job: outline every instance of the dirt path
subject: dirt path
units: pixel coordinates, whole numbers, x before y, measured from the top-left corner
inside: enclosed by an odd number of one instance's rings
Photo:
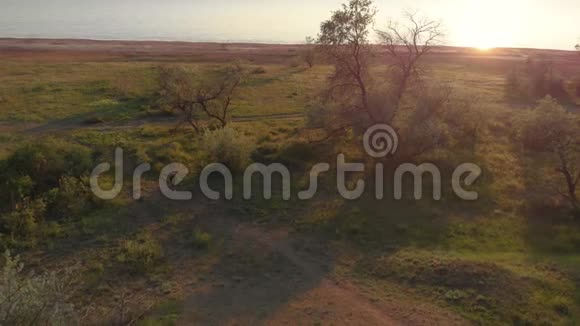
[[[375,325],[399,325],[386,312],[359,293],[357,289],[347,284],[340,284],[327,275],[328,257],[314,257],[295,250],[286,229],[267,232],[255,226],[239,225],[234,232],[234,241],[240,243],[251,243],[274,260],[273,268],[279,270],[278,276],[268,272],[261,275],[264,279],[259,284],[246,280],[246,276],[233,276],[234,284],[219,284],[225,291],[218,295],[194,295],[186,301],[185,312],[179,324],[188,325],[200,323],[207,324],[247,325],[262,324],[312,324],[320,321],[326,324]]]
[[[22,128],[19,128],[21,133],[28,134],[38,134],[63,131],[80,130],[111,131],[116,130],[141,127],[145,125],[177,125],[179,117],[152,117],[150,118],[144,118],[123,122],[117,122],[97,124],[84,124],[77,121],[58,121],[50,122],[46,124],[33,126],[27,125]],[[268,120],[284,120],[303,119],[304,113],[281,113],[279,114],[251,115],[247,116],[236,116],[230,120],[235,123]],[[12,126],[15,130],[18,126]]]
[[[465,322],[452,314],[434,310],[430,307],[414,307],[403,302],[387,302],[373,298],[348,280],[340,279],[330,272],[334,263],[333,255],[318,246],[318,244],[307,239],[293,237],[286,228],[269,230],[252,225],[241,224],[236,227],[233,233],[235,247],[249,246],[251,251],[265,257],[264,261],[252,262],[250,269],[244,271],[244,267],[237,266],[240,260],[244,261],[248,250],[237,250],[232,253],[232,258],[214,268],[216,282],[211,286],[206,286],[185,300],[184,313],[177,324],[182,325],[202,324],[207,325],[404,325],[465,324]]]

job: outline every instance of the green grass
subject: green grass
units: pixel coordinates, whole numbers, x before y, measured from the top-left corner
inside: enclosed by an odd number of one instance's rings
[[[47,123],[48,122],[120,121],[130,120],[146,115],[151,109],[153,96],[156,88],[156,67],[160,64],[143,62],[119,63],[78,63],[44,64],[14,63],[6,62],[0,64],[0,121]],[[280,65],[267,66],[265,74],[250,74],[242,86],[238,97],[232,105],[232,115],[239,116],[301,112],[315,89],[320,86],[329,70],[327,66],[309,70],[301,68],[290,68]],[[203,76],[212,72],[217,66],[209,64],[185,64],[194,72]],[[253,65],[246,68],[251,71]]]
[[[31,122],[40,122],[59,121],[69,119],[81,120],[92,115],[106,114],[117,114],[122,117],[134,115],[134,111],[145,109],[143,103],[131,102],[121,104],[118,100],[125,100],[128,94],[133,101],[148,95],[154,86],[153,79],[154,70],[152,64],[95,63],[29,64],[8,62],[0,65],[0,69],[2,77],[0,81],[0,95],[4,99],[0,104],[0,121]]]
[[[473,322],[483,324],[574,324],[580,322],[580,225],[562,220],[553,212],[539,220],[532,218],[527,208],[538,193],[533,184],[551,167],[541,156],[523,160],[521,150],[514,144],[512,119],[519,111],[508,107],[503,95],[503,76],[501,72],[459,65],[434,65],[429,78],[452,84],[461,91],[473,91],[482,101],[484,126],[473,149],[445,148],[432,157],[438,162],[452,163],[475,160],[485,168],[480,201],[474,204],[459,203],[447,194],[442,202],[377,201],[369,197],[350,202],[337,197],[332,172],[322,178],[320,195],[310,202],[271,200],[235,201],[223,204],[225,213],[243,221],[290,224],[296,232],[305,233],[347,246],[357,253],[352,265],[337,265],[337,269],[371,289],[376,297],[410,296],[416,302],[427,301],[459,313]],[[164,164],[174,162],[186,163],[193,177],[185,183],[193,185],[203,159],[201,138],[186,127],[174,133],[172,124],[150,123],[140,125],[124,124],[150,115],[155,87],[155,62],[49,63],[24,63],[2,62],[0,66],[0,122],[15,128],[0,136],[0,159],[25,141],[44,141],[45,133],[27,133],[27,124],[54,127],[50,135],[92,147],[99,161],[111,161],[115,146],[124,147],[128,165],[150,162],[157,173]],[[121,199],[59,228],[53,250],[91,239],[97,239],[103,255],[90,264],[97,275],[110,267],[98,262],[125,255],[121,261],[147,270],[150,255],[157,257],[163,240],[155,237],[177,238],[190,254],[200,254],[214,243],[222,235],[193,225],[183,212],[173,212],[158,201],[142,208],[125,194]],[[284,162],[296,171],[294,193],[307,185],[308,168],[317,161],[330,161],[338,150],[347,153],[351,160],[361,155],[357,140],[348,138],[338,143],[312,145],[302,134],[304,122],[300,120],[234,122],[233,127],[255,141],[254,159],[265,162]],[[263,65],[264,73],[249,75],[232,107],[234,117],[303,112],[309,101],[317,94],[331,70],[323,65],[313,69],[293,68],[282,65]],[[175,301],[168,301],[156,307],[141,325],[173,325],[183,308]],[[144,225],[159,223],[163,231],[142,239],[130,235],[142,231]],[[211,64],[186,64],[203,76],[221,66]],[[118,127],[100,129],[82,128],[91,122],[114,122]],[[143,221],[132,215],[143,211],[159,220]],[[77,249],[80,260],[88,256],[81,247]],[[154,181],[158,174],[147,174],[147,181]],[[537,164],[545,167],[541,174],[534,169]],[[65,124],[73,129],[60,129]]]
[[[142,326],[168,326],[175,325],[180,315],[183,310],[183,305],[179,301],[172,300],[157,305],[154,309],[153,313],[145,319],[138,322],[137,325]]]
[[[429,298],[433,303],[456,310],[465,317],[477,323],[502,325],[539,323],[548,324],[562,324],[571,323],[578,318],[577,292],[575,283],[567,278],[560,272],[554,270],[547,265],[529,263],[518,254],[486,255],[467,255],[446,251],[428,251],[412,249],[406,249],[364,259],[349,273],[371,288],[381,287],[382,296],[395,294],[402,289],[410,287],[412,294],[424,298]]]

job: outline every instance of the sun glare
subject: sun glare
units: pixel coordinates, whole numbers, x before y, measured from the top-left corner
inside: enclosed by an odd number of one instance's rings
[[[488,45],[479,45],[475,47],[478,50],[484,52],[491,51],[489,50],[493,49],[493,47]]]

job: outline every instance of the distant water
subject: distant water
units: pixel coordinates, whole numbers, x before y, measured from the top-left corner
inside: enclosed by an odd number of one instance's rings
[[[346,0],[0,0],[0,37],[78,38],[95,39],[206,41],[247,41],[281,43],[303,41],[306,36],[315,36],[319,30],[320,22],[325,19]],[[448,32],[447,45],[456,45],[537,47],[572,50],[578,39],[578,0],[558,0],[552,3],[546,0],[538,0],[528,5],[529,0],[502,1],[502,11],[484,1],[441,0],[437,1],[428,0],[400,1],[376,0],[377,5],[381,11],[377,17],[377,29],[385,25],[388,18],[416,5],[423,12],[433,17],[442,19]],[[519,10],[524,4],[526,10]],[[516,8],[511,11],[504,8]]]
[[[285,15],[289,11],[277,7],[275,3],[268,5],[268,11],[264,12],[263,3],[259,0],[236,1],[228,0],[168,0],[164,1],[152,0],[11,0],[0,0],[0,37],[39,38],[75,38],[98,39],[201,41],[247,41],[270,42],[293,42],[302,41],[306,35],[316,34],[319,19],[312,19],[312,23],[306,23],[305,17],[309,14],[303,5],[304,14],[297,8],[291,16]],[[325,8],[319,11],[323,18],[328,13]]]

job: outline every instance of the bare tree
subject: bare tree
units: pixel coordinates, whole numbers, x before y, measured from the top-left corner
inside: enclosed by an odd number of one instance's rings
[[[443,142],[443,131],[432,127],[445,115],[441,112],[447,107],[451,93],[451,89],[441,88],[436,92],[433,87],[423,85],[422,92],[408,101],[404,107],[409,109],[406,121],[394,121],[396,113],[402,107],[401,100],[413,82],[420,80],[421,75],[420,62],[436,45],[441,44],[444,34],[440,23],[410,13],[406,15],[408,22],[402,25],[391,21],[385,31],[377,31],[381,41],[386,46],[388,55],[392,58],[392,67],[388,76],[391,82],[386,85],[379,80],[375,82],[370,73],[370,61],[376,54],[368,39],[376,13],[371,0],[351,0],[348,4],[344,4],[341,10],[334,12],[330,19],[322,23],[318,41],[319,49],[336,68],[330,79],[323,105],[312,105],[308,116],[313,125],[320,125],[327,128],[328,138],[350,129],[360,130],[369,124],[388,123],[399,132],[403,132],[411,139],[411,134],[424,136],[430,140],[422,142],[430,146],[417,151],[424,152]],[[434,130],[430,134],[426,130]],[[334,128],[328,131],[328,126]]]
[[[385,30],[377,30],[378,36],[381,42],[386,48],[392,69],[391,76],[394,88],[393,92],[395,108],[392,111],[389,122],[395,118],[400,101],[410,85],[414,81],[420,80],[422,73],[420,64],[423,58],[436,46],[441,45],[445,35],[442,27],[442,23],[425,17],[419,17],[416,12],[405,12],[405,23],[401,23],[390,21]]]
[[[241,67],[236,65],[228,68],[217,77],[213,79],[203,80],[196,79],[196,76],[183,68],[174,68],[164,67],[160,68],[159,78],[160,86],[161,104],[169,108],[169,110],[176,110],[182,114],[182,119],[176,127],[176,129],[185,123],[190,124],[198,133],[200,130],[199,122],[200,116],[205,116],[208,118],[218,121],[222,127],[226,126],[228,122],[230,106],[242,79],[242,71]]]
[[[330,19],[322,23],[318,41],[319,49],[335,67],[334,75],[331,76],[326,98],[332,100],[339,105],[342,112],[348,114],[352,117],[362,113],[367,115],[371,120],[375,120],[369,107],[368,97],[370,78],[368,67],[371,50],[368,38],[376,13],[372,0],[350,0],[347,4],[343,4],[341,10],[335,11]]]

